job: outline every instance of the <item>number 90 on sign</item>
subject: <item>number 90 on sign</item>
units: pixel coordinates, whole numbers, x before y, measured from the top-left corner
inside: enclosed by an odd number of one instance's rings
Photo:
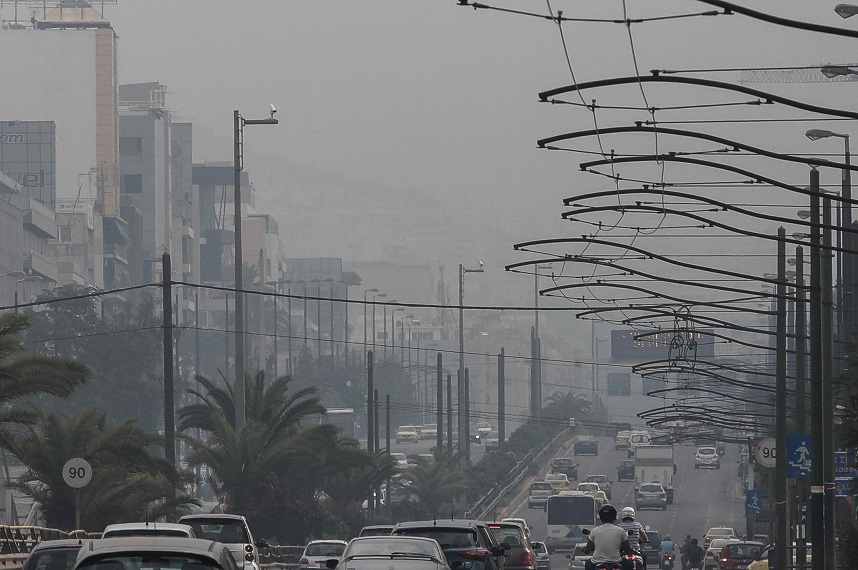
[[[764,438],[758,442],[755,448],[755,457],[761,466],[771,468],[775,467],[776,463],[776,451],[777,447],[775,438]]]
[[[81,488],[87,485],[90,481],[92,477],[92,469],[90,465],[85,459],[79,458],[72,458],[64,464],[62,476],[65,483],[73,488]]]

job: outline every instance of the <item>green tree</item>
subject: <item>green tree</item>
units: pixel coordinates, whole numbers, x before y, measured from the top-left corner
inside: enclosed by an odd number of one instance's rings
[[[9,405],[19,400],[46,394],[53,396],[67,397],[79,386],[85,382],[89,374],[89,370],[74,359],[53,357],[30,353],[24,354],[24,345],[19,336],[28,326],[28,320],[24,315],[13,313],[0,314],[0,402],[3,406],[0,410],[0,445],[6,446],[12,434],[9,427],[9,423],[31,423],[38,418],[38,414],[32,410],[11,408]]]
[[[246,419],[241,431],[235,428],[235,402],[233,386],[222,377],[220,383],[201,376],[196,377],[202,390],[189,390],[190,394],[199,398],[200,402],[182,407],[178,412],[180,436],[191,445],[191,450],[186,459],[190,466],[206,465],[212,470],[211,485],[228,512],[239,512],[257,520],[269,522],[261,535],[273,536],[284,530],[280,523],[288,510],[299,521],[317,512],[315,492],[320,479],[310,466],[320,463],[324,451],[333,448],[337,430],[331,425],[302,425],[302,421],[326,411],[311,387],[290,393],[291,378],[283,376],[267,383],[264,371],[246,377]],[[284,511],[277,517],[271,513],[280,509]],[[195,431],[200,429],[202,436],[196,436]]]
[[[93,408],[86,408],[70,416],[37,413],[38,421],[23,434],[11,434],[7,442],[9,452],[27,467],[25,474],[12,487],[34,498],[39,504],[49,527],[71,530],[75,525],[75,491],[64,482],[62,469],[65,462],[74,457],[81,457],[90,463],[93,472],[91,483],[78,491],[81,527],[90,531],[96,531],[111,523],[150,519],[178,511],[197,503],[186,496],[176,496],[176,489],[190,482],[190,475],[178,473],[168,460],[150,453],[149,448],[163,445],[163,437],[144,432],[135,421],[129,421],[116,425],[109,425],[104,414]]]
[[[449,505],[452,497],[469,489],[472,481],[468,474],[458,468],[458,455],[449,456],[441,453],[436,450],[434,462],[421,458],[417,458],[417,465],[404,471],[403,476],[409,483],[409,493],[416,496],[433,517],[438,516],[442,507]]]

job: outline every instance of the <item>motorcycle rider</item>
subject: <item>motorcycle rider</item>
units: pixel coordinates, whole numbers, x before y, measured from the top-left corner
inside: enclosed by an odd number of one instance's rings
[[[660,549],[661,555],[661,567],[664,568],[665,566],[665,557],[668,557],[669,563],[668,565],[671,569],[673,566],[673,557],[675,548],[675,544],[671,540],[670,536],[665,536],[664,540],[662,541]]]
[[[687,564],[687,551],[690,546],[692,538],[691,535],[687,535],[687,536],[680,550],[682,569],[686,570]]]
[[[593,528],[589,534],[587,543],[581,551],[585,554],[592,554],[592,558],[585,563],[585,570],[595,570],[599,568],[606,568],[618,567],[624,570],[634,570],[634,563],[630,560],[623,559],[622,554],[635,554],[630,545],[627,532],[615,524],[617,516],[616,508],[608,503],[599,509],[598,515],[602,524]]]
[[[640,564],[645,570],[646,566],[646,557],[641,553],[640,542],[649,542],[649,539],[642,525],[634,519],[636,515],[634,508],[626,506],[622,509],[620,514],[622,521],[617,524],[627,532],[630,545],[640,559]]]
[[[685,556],[687,564],[692,568],[699,568],[703,565],[704,555],[704,550],[698,545],[698,541],[696,538],[692,538],[690,543],[686,551]]]

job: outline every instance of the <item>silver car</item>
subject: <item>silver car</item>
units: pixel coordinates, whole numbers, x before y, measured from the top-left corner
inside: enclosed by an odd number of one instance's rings
[[[715,446],[705,446],[703,447],[699,447],[695,456],[695,470],[703,467],[710,468],[720,469],[720,457]]]
[[[229,514],[202,513],[183,516],[178,522],[192,527],[197,537],[219,542],[227,546],[232,554],[236,563],[240,568],[248,564],[258,569],[259,559],[258,548],[268,548],[268,543],[264,539],[254,540],[249,526],[244,516]]]
[[[152,567],[152,560],[157,560],[157,567],[161,570],[239,570],[230,551],[225,545],[208,540],[184,538],[144,537],[127,537],[85,541],[82,546],[72,570],[126,570]]]
[[[351,570],[375,570],[379,568],[395,568],[399,570],[451,570],[444,554],[437,541],[427,538],[390,535],[392,536],[372,536],[353,538],[338,559],[329,559],[324,566],[328,568],[341,568]]]
[[[636,508],[657,508],[663,510],[667,510],[667,501],[666,492],[660,483],[649,483],[640,486],[636,494]]]

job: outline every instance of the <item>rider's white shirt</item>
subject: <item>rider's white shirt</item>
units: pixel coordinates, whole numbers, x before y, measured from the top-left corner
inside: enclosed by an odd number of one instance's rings
[[[606,562],[621,562],[620,548],[622,544],[628,537],[626,531],[614,524],[608,523],[604,523],[592,529],[589,537],[595,546],[595,549],[592,555],[592,563],[599,564]]]

